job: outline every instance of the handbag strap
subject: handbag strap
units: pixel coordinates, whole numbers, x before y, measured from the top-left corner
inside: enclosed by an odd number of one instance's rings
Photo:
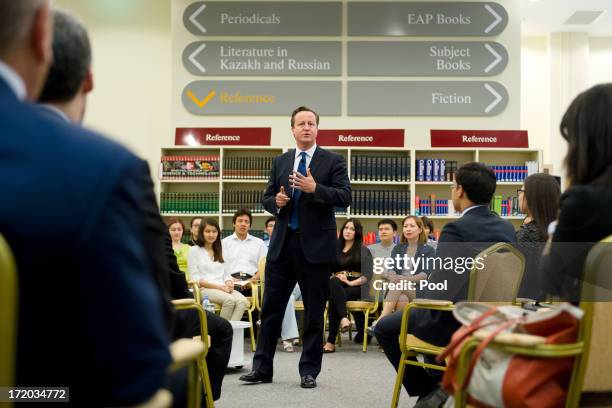
[[[474,369],[477,362],[480,356],[484,350],[497,335],[504,330],[509,327],[521,320],[521,318],[515,318],[507,321],[503,323],[494,330],[482,341],[480,343],[473,353],[465,376],[464,381],[461,385],[461,389],[464,390],[469,383]]]
[[[475,319],[467,326],[460,328],[461,334],[457,336],[453,336],[450,342],[442,353],[436,356],[436,362],[441,363],[454,350],[470,335],[477,330],[488,325],[492,324],[497,322],[493,321],[488,323],[483,323],[484,320],[492,315],[497,312],[498,308],[493,306],[492,308],[483,313],[477,318]]]

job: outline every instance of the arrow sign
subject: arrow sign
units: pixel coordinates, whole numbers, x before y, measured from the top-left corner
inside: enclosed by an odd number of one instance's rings
[[[337,41],[208,41],[204,42],[198,41],[188,45],[183,52],[182,57],[183,65],[192,75],[207,76],[340,76],[342,63],[341,42]]]
[[[508,22],[508,14],[504,7],[497,3],[489,2],[431,2],[348,2],[348,36],[495,36],[500,34],[505,28]]]
[[[197,46],[197,47],[193,52],[189,53],[188,58],[187,56],[188,61],[192,63],[201,73],[206,73],[206,71],[205,67],[201,65],[199,61],[196,58],[199,53],[206,47],[206,43],[202,43]]]
[[[348,41],[348,76],[489,76],[501,74],[508,64],[508,53],[504,46],[495,42],[465,41],[412,41],[408,42],[392,41]]]
[[[205,27],[197,21],[197,17],[203,12],[206,7],[206,4],[201,4],[189,17],[189,21],[197,28],[199,29],[201,33],[207,33],[207,31]]]
[[[204,2],[198,1],[187,6],[183,14],[183,23],[187,30],[194,35],[239,36],[341,36],[342,20],[342,5],[340,1],[317,2],[293,1],[289,2],[273,1],[218,1]]]
[[[495,11],[490,5],[486,4],[484,5],[485,9],[496,19],[484,30],[484,33],[488,33],[500,23],[503,21],[503,18],[497,13]]]
[[[509,101],[508,93],[504,86],[496,82],[471,81],[348,81],[348,116],[494,116],[503,112]]]

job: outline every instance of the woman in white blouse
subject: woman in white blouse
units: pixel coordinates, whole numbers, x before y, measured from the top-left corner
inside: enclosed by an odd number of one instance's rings
[[[216,220],[208,218],[202,221],[198,232],[195,246],[191,247],[188,256],[188,270],[190,279],[198,281],[203,299],[206,294],[210,301],[221,306],[221,317],[230,320],[240,320],[248,305],[247,299],[238,291],[234,291],[234,283],[227,264],[223,260],[220,228]]]

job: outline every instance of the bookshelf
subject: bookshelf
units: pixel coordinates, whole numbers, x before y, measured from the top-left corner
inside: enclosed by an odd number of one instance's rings
[[[435,196],[436,200],[446,201],[448,213],[423,214],[434,220],[436,230],[440,230],[445,224],[458,218],[448,201],[451,197],[452,176],[445,175],[443,180],[418,180],[418,160],[444,160],[448,163],[456,162],[454,169],[467,162],[478,161],[504,169],[512,169],[532,161],[540,171],[543,167],[541,150],[532,149],[477,149],[455,148],[442,149],[351,147],[326,147],[345,157],[353,192],[353,206],[346,209],[337,209],[336,214],[339,226],[348,216],[361,219],[365,231],[375,231],[377,221],[382,218],[393,218],[399,223],[407,214],[417,214],[416,197],[421,199]],[[188,227],[190,219],[196,216],[215,217],[223,230],[232,229],[232,213],[245,205],[253,211],[253,230],[263,230],[265,219],[271,215],[263,210],[259,202],[266,185],[272,158],[286,151],[291,147],[255,146],[168,146],[161,149],[161,158],[176,157],[190,158],[195,157],[207,159],[209,172],[179,175],[168,178],[168,164],[164,169],[164,159],[160,163],[159,175],[160,185],[160,204],[164,218],[172,216],[181,218]],[[522,182],[518,180],[521,173],[513,170],[517,180],[498,181],[495,195],[505,199],[516,196]],[[169,195],[174,198],[184,199],[187,203],[178,209],[174,208],[169,209],[167,203]],[[505,217],[518,228],[524,216],[511,212]],[[203,207],[204,212],[194,211],[193,203],[205,196],[208,204]]]

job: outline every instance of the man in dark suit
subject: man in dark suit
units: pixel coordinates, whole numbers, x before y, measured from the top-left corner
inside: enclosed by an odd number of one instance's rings
[[[459,220],[445,225],[440,236],[436,257],[443,259],[450,258],[455,259],[473,257],[492,244],[499,242],[515,242],[515,233],[511,224],[489,210],[489,205],[496,188],[496,179],[493,171],[481,163],[467,163],[459,168],[455,175],[456,180],[451,187],[452,200],[456,211],[461,212]],[[409,331],[417,337],[438,346],[446,346],[459,324],[450,313],[421,309],[411,309],[409,319]],[[430,276],[429,282],[435,283],[447,281],[447,291],[435,290],[418,293],[418,298],[441,299],[456,301],[465,300],[467,296],[469,271],[455,270],[434,270]],[[380,320],[375,327],[374,332],[388,359],[397,370],[401,354],[398,342],[403,311],[399,311]],[[433,391],[440,379],[439,371],[427,370],[407,364],[403,383],[409,395],[423,397]]]
[[[329,290],[329,279],[332,263],[336,261],[336,229],[334,206],[347,207],[350,203],[351,191],[345,161],[341,156],[318,147],[316,141],[319,117],[312,109],[300,107],[292,112],[291,127],[297,148],[275,158],[262,202],[267,211],[278,216],[269,247],[265,275],[265,295],[262,309],[261,332],[253,362],[253,370],[239,379],[250,383],[271,382],[273,374],[273,359],[284,313],[288,299],[297,281],[302,293],[305,309],[303,340],[304,346],[299,365],[302,388],[316,388],[316,378],[321,369],[323,328],[323,314]]]
[[[142,176],[148,172],[143,162],[126,149],[96,134],[48,117],[24,100],[35,100],[40,92],[51,60],[52,22],[48,0],[0,1],[0,158],[0,181],[4,196],[0,203],[0,231],[7,239],[15,256],[20,282],[16,386],[55,386],[70,387],[70,402],[78,406],[107,406],[136,404],[147,400],[165,383],[170,357],[163,312],[164,302],[153,279],[153,262],[146,252],[146,239],[154,239],[161,248],[161,236],[147,238],[148,222],[141,210],[146,204]]]

